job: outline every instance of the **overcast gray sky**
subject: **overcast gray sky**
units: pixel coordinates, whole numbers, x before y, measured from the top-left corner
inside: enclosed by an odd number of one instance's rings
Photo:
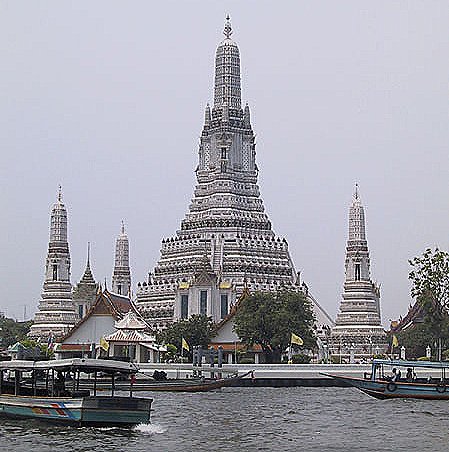
[[[382,284],[381,306],[384,324],[406,312],[409,304],[408,259],[434,246],[449,250],[448,117],[449,59],[449,3],[445,1],[214,1],[9,1],[0,1],[0,135],[1,157],[0,309],[21,320],[25,305],[30,315],[37,307],[42,286],[49,231],[49,212],[61,183],[69,216],[69,238],[72,257],[72,282],[77,282],[84,271],[87,242],[92,242],[92,268],[97,280],[111,279],[115,239],[124,218],[130,240],[133,283],[142,282],[158,260],[161,238],[172,235],[179,227],[193,193],[198,142],[205,104],[212,101],[214,51],[221,38],[225,14],[230,13],[235,39],[241,50],[243,100],[251,106],[253,128],[256,132],[261,194],[276,233],[288,239],[292,258],[317,299],[334,318],[341,300],[348,210],[355,182],[359,183],[366,216],[373,278]]]

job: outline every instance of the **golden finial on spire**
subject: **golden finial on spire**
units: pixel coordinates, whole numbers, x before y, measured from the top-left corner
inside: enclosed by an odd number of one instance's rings
[[[232,34],[232,29],[230,21],[230,18],[229,13],[226,18],[226,24],[225,22],[224,32],[223,32],[226,38],[226,39],[230,39],[230,37]]]

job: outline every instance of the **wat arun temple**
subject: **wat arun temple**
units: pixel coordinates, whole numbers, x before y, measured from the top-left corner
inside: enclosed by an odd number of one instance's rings
[[[335,323],[315,299],[295,268],[286,239],[278,236],[273,230],[259,192],[255,136],[251,124],[250,107],[242,105],[239,48],[232,38],[231,24],[227,17],[222,41],[217,47],[215,61],[214,100],[212,106],[206,105],[198,153],[197,182],[189,208],[177,231],[162,241],[159,261],[145,280],[137,284],[137,292],[133,297],[129,264],[129,243],[123,224],[116,245],[115,261],[111,292],[132,304],[152,330],[160,330],[177,320],[200,314],[210,317],[218,324],[226,319],[245,292],[291,290],[304,293],[313,307],[318,335],[330,354],[346,361],[371,357],[375,351],[383,354],[386,349],[385,333],[381,324],[379,286],[371,280],[369,254],[365,231],[365,216],[357,188],[350,208],[349,233],[346,251],[344,293]],[[45,268],[45,278],[42,295],[30,334],[34,338],[44,339],[50,335],[62,336],[68,334],[91,310],[94,301],[102,289],[91,273],[89,252],[85,272],[77,286],[72,287],[70,280],[70,257],[67,233],[67,213],[60,190],[51,213],[50,238]]]
[[[175,318],[183,318],[200,313],[210,316],[218,322],[241,294],[246,286],[250,291],[274,291],[283,289],[308,291],[306,285],[301,282],[290,255],[287,241],[274,233],[271,222],[266,214],[257,182],[258,178],[255,137],[251,124],[249,104],[242,107],[239,48],[231,38],[232,29],[228,18],[224,31],[225,38],[216,49],[215,66],[214,101],[212,107],[206,105],[203,130],[201,134],[196,172],[197,182],[189,209],[178,231],[171,237],[162,240],[160,260],[145,282],[138,284],[137,305],[147,320],[156,328],[164,327]],[[316,301],[312,300],[318,323],[328,324],[330,320]]]

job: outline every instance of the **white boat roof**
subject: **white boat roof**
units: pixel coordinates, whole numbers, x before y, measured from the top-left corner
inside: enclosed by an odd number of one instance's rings
[[[449,362],[431,361],[416,361],[396,360],[374,359],[372,362],[373,365],[386,365],[394,367],[399,367],[434,368],[439,368],[437,369],[448,368],[449,370]]]
[[[140,368],[134,363],[110,360],[79,358],[73,358],[71,359],[54,360],[44,361],[27,361],[23,360],[1,361],[0,364],[0,370],[35,370],[53,369],[60,370],[71,370],[78,369],[87,373],[97,371],[101,371],[110,373],[114,372],[129,373],[136,373]]]

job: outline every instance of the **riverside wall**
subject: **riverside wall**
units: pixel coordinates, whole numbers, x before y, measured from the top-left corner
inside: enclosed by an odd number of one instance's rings
[[[338,386],[348,386],[343,382],[322,374],[331,374],[340,376],[363,377],[364,373],[370,373],[371,364],[231,364],[224,364],[221,370],[216,366],[212,368],[208,364],[200,367],[194,367],[190,364],[144,363],[140,363],[140,372],[150,376],[155,371],[165,371],[168,378],[188,378],[200,370],[205,377],[209,377],[213,373],[215,377],[220,373],[224,377],[230,374],[242,375],[252,371],[252,375],[237,382],[237,386],[255,386],[278,387],[301,386],[317,387]]]

